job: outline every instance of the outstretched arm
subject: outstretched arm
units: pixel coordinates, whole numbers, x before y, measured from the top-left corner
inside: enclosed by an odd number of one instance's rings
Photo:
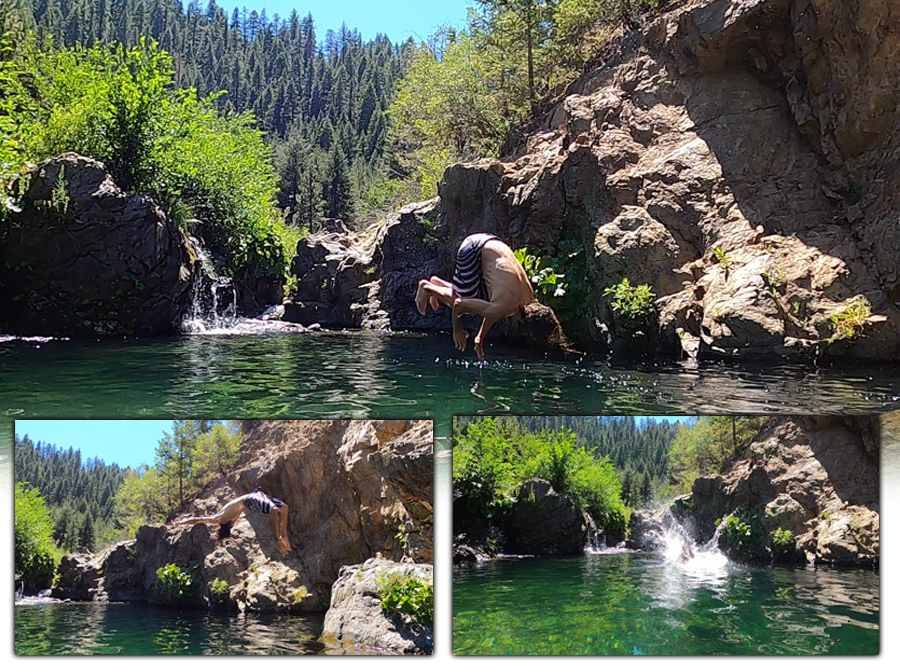
[[[474,349],[476,354],[482,362],[485,359],[483,347],[487,334],[491,328],[496,322],[493,318],[485,317],[477,334],[474,340]]]
[[[469,335],[462,327],[461,322],[461,317],[465,312],[462,307],[461,299],[455,299],[452,310],[452,321],[453,337],[455,346],[459,351],[464,352],[466,347]]]
[[[244,509],[243,498],[239,498],[227,504],[222,510],[215,514],[208,516],[195,516],[182,519],[176,519],[170,524],[175,525],[194,523],[200,523],[223,524],[235,520],[241,513]]]

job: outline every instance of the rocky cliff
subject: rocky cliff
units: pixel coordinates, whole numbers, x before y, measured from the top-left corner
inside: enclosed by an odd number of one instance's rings
[[[789,533],[794,543],[789,559],[829,565],[858,566],[877,565],[879,557],[879,461],[880,431],[878,418],[817,416],[775,418],[741,456],[737,457],[722,473],[699,478],[694,482],[691,494],[676,501],[668,510],[692,531],[699,542],[711,539],[716,529],[716,521],[732,514],[749,526],[747,532],[756,536],[758,548],[748,550],[758,559],[772,558],[773,534],[780,529]],[[662,523],[664,511],[634,513],[632,518],[630,546],[650,549],[656,536],[651,531]]]
[[[252,611],[325,611],[332,597],[332,587],[343,569],[375,557],[430,566],[433,561],[433,438],[431,421],[249,421],[244,424],[245,439],[239,465],[198,495],[189,509],[177,513],[203,515],[217,512],[225,502],[256,487],[286,502],[290,511],[288,533],[294,551],[284,556],[277,549],[266,517],[257,514],[241,515],[226,538],[218,539],[216,527],[199,524],[184,526],[147,525],[138,529],[137,538],[96,557],[70,556],[64,560],[55,594],[63,598],[163,602],[167,599],[156,573],[160,566],[198,562],[204,590],[192,600],[199,609],[210,603],[209,584],[217,579],[228,584],[225,604]]]
[[[91,337],[102,335],[150,336],[176,333],[191,302],[190,291],[198,263],[194,246],[152,199],[122,192],[100,162],[74,154],[66,154],[35,167],[29,176],[20,177],[21,207],[11,213],[11,221],[0,229],[0,332],[24,335]]]
[[[563,270],[586,279],[593,296],[585,296],[590,320],[563,324],[567,334],[579,334],[597,347],[626,348],[631,337],[602,293],[627,278],[632,285],[648,284],[656,297],[654,327],[641,348],[661,353],[733,358],[847,356],[890,360],[900,355],[900,330],[896,329],[900,296],[900,182],[895,177],[900,159],[895,74],[900,66],[900,7],[892,0],[673,0],[615,43],[565,93],[508,157],[450,166],[439,184],[440,199],[428,212],[408,213],[404,235],[414,276],[425,277],[436,269],[447,275],[457,244],[472,231],[493,231],[511,243],[554,257],[564,250],[583,249],[583,264]],[[370,255],[366,284],[371,291],[353,300],[373,315],[384,305],[383,326],[423,328],[409,310],[416,286],[410,281],[380,304],[387,274]]]

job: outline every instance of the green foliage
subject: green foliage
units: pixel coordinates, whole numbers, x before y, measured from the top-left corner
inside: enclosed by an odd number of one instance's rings
[[[616,469],[608,457],[597,458],[592,448],[577,445],[575,434],[569,430],[545,431],[534,433],[520,430],[512,420],[487,418],[466,424],[463,432],[458,429],[454,434],[453,467],[454,487],[462,496],[456,501],[471,514],[489,518],[499,512],[510,502],[516,485],[530,478],[541,478],[549,481],[556,492],[567,495],[580,507],[589,512],[598,525],[608,530],[625,530],[625,508],[621,498],[621,486]]]
[[[13,131],[18,165],[25,159],[35,162],[70,151],[90,156],[103,162],[121,188],[135,192],[154,191],[163,206],[181,225],[192,217],[205,221],[204,235],[218,269],[232,274],[241,268],[251,275],[283,274],[287,257],[277,232],[281,218],[274,201],[278,183],[267,147],[249,114],[222,116],[214,109],[215,96],[200,98],[194,90],[175,90],[173,59],[154,42],[142,38],[136,46],[127,49],[118,44],[57,49],[30,39],[18,47],[14,67],[30,76],[33,102],[29,115],[18,109],[14,124],[7,122],[2,130]]]
[[[536,299],[553,309],[559,320],[564,323],[593,316],[595,300],[593,282],[589,274],[583,245],[573,240],[562,240],[555,250],[550,250],[537,254],[532,254],[525,248],[515,251],[516,257],[522,264],[534,287]]]
[[[200,565],[198,561],[190,561],[186,563],[170,563],[157,569],[157,577],[163,584],[167,600],[178,603],[183,602],[200,593],[202,587]]]
[[[114,464],[109,466],[97,459],[82,460],[80,451],[71,448],[64,450],[54,445],[33,441],[27,436],[15,436],[15,471],[18,479],[30,483],[41,492],[52,518],[54,542],[66,553],[81,548],[93,550],[122,539],[124,532],[116,525],[115,496],[127,472]]]
[[[694,480],[699,476],[720,471],[728,457],[736,455],[751,442],[761,428],[768,416],[708,416],[699,418],[694,424],[682,425],[669,453],[673,479],[683,492],[689,492]]]
[[[652,317],[655,313],[655,295],[647,284],[632,286],[627,278],[623,278],[619,284],[605,288],[602,294],[608,302],[614,316],[624,331],[636,337],[644,334],[643,330],[647,328]]]
[[[452,38],[438,56],[433,49],[422,45],[415,51],[405,77],[399,84],[396,97],[389,110],[393,145],[396,149],[398,162],[419,184],[419,198],[424,199],[436,195],[436,187],[446,166],[457,161],[468,160],[495,153],[503,139],[507,126],[497,106],[490,82],[482,68],[482,62],[474,41],[466,35]]]
[[[291,596],[291,603],[296,606],[301,604],[309,595],[309,592],[306,586],[301,586],[293,592]]]
[[[516,258],[523,267],[533,286],[535,297],[539,302],[549,306],[548,302],[565,295],[567,287],[563,281],[564,274],[557,274],[550,266],[545,264],[542,259],[529,253],[525,247],[514,252]]]
[[[732,513],[724,518],[716,520],[716,527],[722,525],[719,542],[719,546],[731,556],[740,559],[747,559],[759,553],[764,548],[762,531],[758,521],[752,516],[748,522],[743,521]]]
[[[716,247],[713,252],[718,264],[726,271],[731,268],[733,264],[733,260],[731,256],[722,248]]]
[[[398,614],[406,621],[413,621],[423,625],[430,626],[433,622],[434,607],[433,600],[433,584],[428,582],[394,573],[386,573],[378,577],[379,594],[381,607],[385,612]]]
[[[854,341],[861,335],[867,322],[871,315],[871,306],[864,298],[858,298],[842,309],[831,315],[829,319],[833,333],[826,341],[830,344],[839,340]]]
[[[61,552],[53,541],[53,523],[48,508],[39,490],[24,482],[19,482],[15,484],[14,507],[15,572],[23,577],[26,582],[49,582],[62,556]]]
[[[794,555],[796,548],[796,541],[792,531],[778,527],[771,535],[771,540],[775,557],[790,557]]]
[[[214,578],[208,585],[211,600],[217,604],[223,604],[228,601],[229,593],[229,588],[228,584],[225,580],[218,578]]]
[[[116,509],[121,525],[133,536],[138,527],[149,522],[162,522],[171,510],[184,502],[187,497],[218,477],[237,462],[243,438],[237,421],[174,421],[171,432],[165,432],[157,447],[155,464],[151,466],[143,465],[136,470],[128,470],[121,488],[116,496]]]

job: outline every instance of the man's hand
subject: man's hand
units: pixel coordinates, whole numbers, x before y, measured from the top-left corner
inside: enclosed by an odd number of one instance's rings
[[[464,352],[466,348],[469,334],[466,330],[458,327],[454,327],[453,334],[454,343],[456,347],[460,352]]]
[[[482,340],[480,333],[474,338],[474,350],[480,361],[484,361],[485,359]]]

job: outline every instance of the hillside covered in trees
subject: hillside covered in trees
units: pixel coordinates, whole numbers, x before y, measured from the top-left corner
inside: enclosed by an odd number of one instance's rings
[[[31,500],[40,497],[46,507],[52,526],[52,542],[59,551],[70,552],[80,548],[96,550],[133,535],[137,527],[148,522],[161,522],[174,509],[211,480],[217,477],[237,461],[242,438],[238,423],[205,421],[175,421],[171,430],[160,437],[153,465],[142,465],[136,469],[122,467],[93,458],[83,459],[80,450],[60,447],[24,436],[17,436],[15,443],[15,481],[24,485],[16,491],[31,492]]]

